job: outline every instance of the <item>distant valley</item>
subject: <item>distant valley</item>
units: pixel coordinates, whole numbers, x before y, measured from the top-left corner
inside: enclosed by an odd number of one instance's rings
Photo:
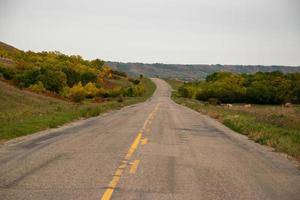
[[[131,63],[113,62],[107,61],[106,63],[112,68],[116,70],[125,72],[130,75],[134,76],[138,76],[142,74],[145,76],[154,77],[158,76],[164,78],[173,78],[185,80],[191,80],[204,79],[208,75],[215,72],[220,71],[225,71],[241,73],[255,73],[260,71],[262,72],[281,71],[285,73],[300,72],[300,66],[296,67],[286,66],[273,66],[251,65],[219,65],[221,64],[212,65],[205,64],[193,65],[166,64],[155,63],[153,64],[135,63]]]

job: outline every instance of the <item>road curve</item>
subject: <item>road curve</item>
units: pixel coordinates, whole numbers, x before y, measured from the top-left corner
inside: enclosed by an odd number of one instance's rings
[[[157,90],[151,99],[143,103],[132,106],[96,117],[10,142],[0,147],[0,200],[21,199],[33,200],[38,199],[74,199],[78,200],[139,199],[181,199],[272,199],[300,199],[300,174],[295,164],[288,160],[284,156],[274,152],[270,149],[250,141],[244,136],[237,134],[215,121],[192,110],[174,103],[170,98],[170,86],[161,79],[153,79],[157,86]]]

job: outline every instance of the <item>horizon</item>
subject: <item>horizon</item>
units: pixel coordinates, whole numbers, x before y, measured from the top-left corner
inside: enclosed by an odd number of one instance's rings
[[[67,54],[63,52],[55,50],[41,50],[41,51],[32,51],[34,52],[44,52],[42,51],[50,52],[55,52],[55,51],[59,52],[68,56],[81,56],[83,59],[88,60],[99,59],[104,61],[105,62],[119,63],[132,64],[138,64],[151,65],[155,64],[170,65],[174,65],[193,66],[205,65],[214,66],[218,65],[227,66],[270,66],[277,67],[275,66],[284,67],[300,67],[300,65],[282,65],[274,64],[270,65],[252,64],[235,64],[217,63],[196,63],[192,64],[176,63],[161,63],[135,62],[114,61],[108,60],[104,60],[100,58],[94,58],[90,59],[86,58],[81,55],[77,54]],[[29,50],[23,50],[18,48],[13,45],[7,43],[3,41],[0,41],[1,42],[3,43],[19,50],[26,51],[31,51],[33,50],[27,49]]]

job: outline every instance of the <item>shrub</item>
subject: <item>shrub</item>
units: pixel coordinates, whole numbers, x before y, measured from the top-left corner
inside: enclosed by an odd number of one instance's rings
[[[214,98],[209,98],[208,101],[209,104],[216,105],[220,105],[221,103],[218,99]]]
[[[183,87],[180,87],[178,90],[179,95],[182,97],[187,98],[189,96],[189,92],[187,88]]]
[[[300,73],[294,73],[286,74],[276,71],[274,72],[259,72],[255,74],[238,74],[227,72],[218,72],[207,76],[206,81],[202,82],[197,81],[188,83],[185,84],[178,89],[178,94],[182,97],[191,98],[195,98],[203,101],[207,101],[211,98],[215,98],[224,103],[238,103],[243,102],[248,103],[271,104],[280,104],[288,102],[299,103],[300,99]]]
[[[132,82],[136,85],[138,85],[140,82],[140,80],[136,79]]]
[[[33,69],[26,70],[18,73],[15,77],[15,81],[16,81],[18,85],[24,85],[24,87],[28,87],[37,83],[37,78],[40,74],[40,70],[37,68],[31,68]]]
[[[70,96],[70,87],[66,86],[61,90],[60,95],[65,98],[69,98]]]
[[[80,102],[84,100],[86,96],[85,90],[80,81],[79,83],[75,85],[71,88],[70,87],[69,96],[70,97],[72,101],[76,102]]]
[[[42,68],[41,73],[37,78],[38,81],[41,81],[46,89],[58,93],[67,85],[67,79],[65,74],[61,71],[56,71],[48,69],[43,69]]]
[[[84,86],[84,88],[86,95],[87,98],[92,98],[96,96],[98,92],[98,89],[94,83],[89,82],[89,83]]]
[[[119,87],[115,87],[115,88],[108,90],[108,96],[111,97],[117,97],[121,95],[122,91],[123,90]]]
[[[129,78],[128,77],[128,81],[132,82],[133,84],[137,85],[141,82],[140,81],[139,79]]]
[[[134,96],[142,96],[143,92],[144,94],[145,88],[143,86],[139,85],[140,86],[133,86],[134,92]]]
[[[144,93],[145,89],[143,86],[139,85],[134,85],[132,86],[131,86],[127,88],[124,90],[123,91],[123,95],[129,97],[143,96],[141,95]]]
[[[5,79],[10,80],[14,78],[16,73],[14,69],[9,67],[4,67],[4,66],[0,64],[0,72]]]
[[[29,89],[35,92],[40,93],[47,91],[46,90],[42,82],[39,81],[38,83],[31,85],[30,85]]]
[[[73,69],[69,67],[65,67],[61,70],[65,73],[67,79],[67,83],[69,87],[73,87],[72,86],[80,81],[81,77],[80,73]]]
[[[80,79],[83,85],[84,85],[90,82],[96,82],[97,80],[97,74],[96,74],[92,72],[85,72],[81,74],[81,78]]]
[[[111,74],[119,75],[117,76],[127,77],[126,73],[124,72],[114,70],[110,71],[113,73]]]
[[[134,96],[134,92],[132,87],[129,87],[125,89],[123,93],[124,96],[133,97]]]

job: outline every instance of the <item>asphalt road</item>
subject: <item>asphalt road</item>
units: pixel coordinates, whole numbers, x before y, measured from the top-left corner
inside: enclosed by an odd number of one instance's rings
[[[157,85],[157,89],[153,97],[146,102],[102,115],[98,117],[74,123],[66,126],[12,141],[0,147],[0,199],[26,199],[30,200],[41,199],[45,200],[61,199],[92,200],[125,199],[181,199],[281,199],[300,199],[300,174],[295,164],[282,155],[274,152],[270,149],[250,141],[245,137],[231,131],[219,123],[196,112],[174,103],[170,98],[170,88],[167,83],[159,79],[153,79]]]

